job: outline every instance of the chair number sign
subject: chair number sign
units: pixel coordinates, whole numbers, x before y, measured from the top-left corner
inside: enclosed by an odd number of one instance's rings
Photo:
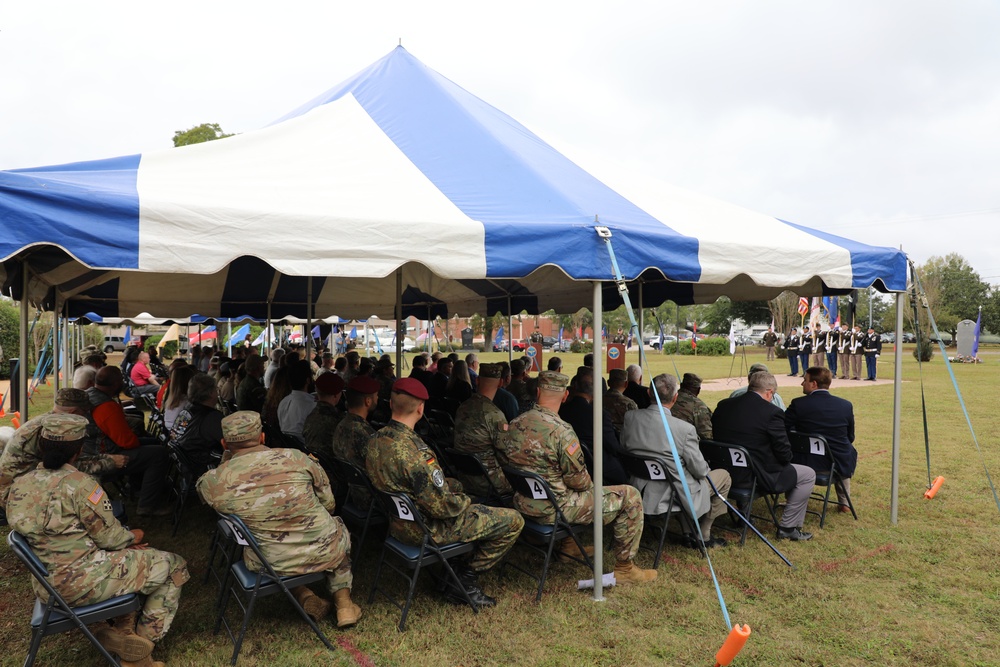
[[[659,462],[646,460],[644,462],[647,468],[651,480],[665,480],[666,476],[665,472]]]
[[[539,481],[532,478],[529,482],[529,486],[533,499],[537,499],[542,500],[548,498],[545,490]]]
[[[825,455],[825,451],[824,442],[817,438],[809,438],[810,448],[810,453],[816,455]]]
[[[406,503],[402,498],[393,495],[393,500],[396,507],[396,513],[401,520],[409,521],[413,521],[415,520],[409,508]]]
[[[745,455],[743,451],[735,449],[730,449],[732,464],[735,467],[748,467]]]
[[[249,544],[242,532],[237,526],[237,525],[226,518],[226,522],[232,530],[235,539],[238,545],[243,546],[249,546]]]

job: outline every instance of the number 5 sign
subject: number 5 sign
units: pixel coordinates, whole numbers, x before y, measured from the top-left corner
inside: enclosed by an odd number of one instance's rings
[[[398,496],[392,496],[396,509],[396,513],[401,520],[411,521],[415,520],[407,504],[404,499]]]

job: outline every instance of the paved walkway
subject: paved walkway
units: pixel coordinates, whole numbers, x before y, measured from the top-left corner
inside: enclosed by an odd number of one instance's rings
[[[747,384],[746,376],[739,377],[721,378],[703,381],[702,391],[732,391]],[[890,379],[879,379],[874,382],[833,379],[831,389],[890,385],[894,382]],[[775,375],[779,388],[800,387],[802,380],[801,376],[788,377],[786,366],[785,373],[779,373]],[[789,392],[785,391],[783,397]]]

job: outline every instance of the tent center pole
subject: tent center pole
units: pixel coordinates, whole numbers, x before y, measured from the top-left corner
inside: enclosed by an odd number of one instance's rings
[[[513,349],[512,316],[513,316],[512,309],[512,301],[509,292],[507,296],[508,326],[508,364],[511,364],[513,360]]]
[[[61,311],[61,304],[57,296],[53,313],[53,334],[54,384],[54,391],[58,393],[62,385],[61,379],[62,369],[60,364],[62,359],[61,350],[61,344],[62,340],[61,331],[62,324]]]
[[[21,413],[21,422],[25,423],[29,420],[28,381],[28,300],[29,278],[29,267],[26,257],[22,262],[22,285],[20,307],[20,350],[18,367],[19,401],[18,409]]]
[[[644,315],[643,292],[643,283],[640,279],[638,282],[638,325],[638,345],[640,352],[640,363],[642,359],[642,352],[644,349]]]
[[[593,393],[593,457],[594,509],[593,513],[594,549],[594,592],[593,597],[594,601],[603,601],[603,519],[603,396],[598,384],[603,376],[603,339],[599,336],[602,330],[603,304],[602,283],[594,280],[593,288],[594,341],[593,348],[593,372],[595,389]]]
[[[311,362],[312,334],[312,314],[313,288],[312,276],[307,276],[307,295],[306,314],[307,318],[306,331],[306,360]]]
[[[896,294],[896,323],[894,365],[893,419],[891,481],[890,520],[892,525],[896,525],[898,520],[898,501],[901,407],[902,355],[903,311],[905,307],[905,295],[902,291]]]
[[[396,270],[396,294],[394,314],[396,321],[396,350],[395,352],[397,373],[402,373],[402,362],[403,346],[405,342],[405,324],[403,320],[402,309],[402,266]]]

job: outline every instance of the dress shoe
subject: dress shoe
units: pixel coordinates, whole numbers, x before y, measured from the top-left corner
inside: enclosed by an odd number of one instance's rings
[[[475,607],[479,608],[496,606],[496,599],[485,594],[479,586],[477,573],[467,567],[460,568],[456,568],[456,575],[465,592],[465,596],[461,590],[457,590],[453,581],[445,590],[444,595],[447,600],[455,604],[467,605],[466,594]]]
[[[852,511],[849,507],[844,505],[840,505],[839,507],[838,505],[838,512],[843,513],[849,513]]]
[[[793,541],[807,541],[813,538],[813,534],[811,533],[801,531],[798,527],[790,528],[779,527],[777,531],[777,539],[787,539]]]

